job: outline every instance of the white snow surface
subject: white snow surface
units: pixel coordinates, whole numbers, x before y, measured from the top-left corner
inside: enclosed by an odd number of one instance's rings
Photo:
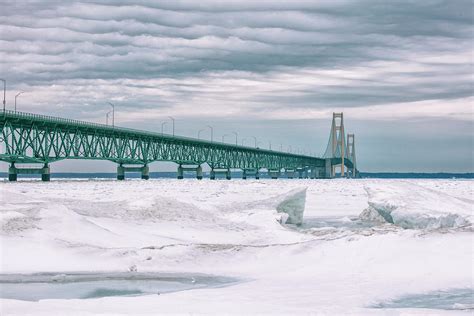
[[[474,201],[473,190],[474,180],[372,180],[368,179],[304,180],[255,180],[209,181],[160,179],[156,180],[99,181],[57,180],[48,183],[25,181],[0,183],[0,269],[2,274],[45,272],[124,272],[135,266],[139,272],[169,272],[202,273],[239,278],[241,282],[227,287],[198,289],[159,295],[89,299],[23,301],[0,298],[0,315],[82,315],[228,314],[419,315],[465,314],[467,312],[423,309],[373,309],[371,305],[405,295],[460,288],[473,288],[474,242],[472,226]],[[339,225],[323,227],[284,225],[287,215],[276,210],[281,202],[307,189],[303,221],[325,221],[329,218]],[[380,210],[388,210],[394,224],[385,221],[375,224],[353,227],[349,224],[370,208],[374,219]]]

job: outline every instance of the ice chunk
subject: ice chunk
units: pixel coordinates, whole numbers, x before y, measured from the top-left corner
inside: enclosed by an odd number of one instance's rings
[[[472,216],[473,204],[448,195],[444,193],[429,189],[410,183],[397,184],[396,186],[385,184],[381,187],[374,184],[366,188],[369,199],[368,203],[369,207],[360,214],[361,219],[379,222],[388,222],[407,229],[431,229],[457,227],[469,225],[472,223]]]
[[[286,195],[283,200],[278,204],[276,208],[278,212],[280,212],[288,214],[288,219],[287,217],[286,223],[291,224],[301,225],[303,222],[304,208],[305,210],[306,193],[307,189],[293,191]]]

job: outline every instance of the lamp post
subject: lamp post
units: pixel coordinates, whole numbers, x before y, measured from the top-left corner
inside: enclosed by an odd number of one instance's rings
[[[114,128],[115,114],[115,105],[110,102],[107,102],[108,104],[112,106],[112,125]]]
[[[166,122],[167,121],[161,123],[161,135],[165,134],[164,133],[164,126],[168,123]]]
[[[269,150],[272,150],[272,146],[271,141],[267,142],[269,143]]]
[[[170,116],[168,118],[172,120],[172,134],[174,138],[175,135],[175,121],[174,117]]]
[[[24,93],[24,91],[21,91],[15,95],[15,104],[14,109],[16,113],[17,110],[17,97],[20,95]]]
[[[244,146],[244,141],[248,138],[243,138],[242,141],[242,146]]]
[[[237,132],[233,132],[231,133],[235,135],[235,144],[238,145],[238,133]]]
[[[205,129],[202,129],[198,131],[198,139],[200,139],[200,136],[201,132],[205,131]]]
[[[110,111],[106,113],[106,124],[108,127],[109,118],[109,114],[113,111]]]
[[[213,127],[209,125],[206,126],[210,129],[211,133],[211,142],[213,142]]]
[[[3,110],[5,113],[6,107],[6,80],[4,79],[0,79],[2,82],[3,80],[4,88],[3,104]]]
[[[255,145],[255,149],[257,146],[257,138],[255,136],[250,136],[254,139]]]

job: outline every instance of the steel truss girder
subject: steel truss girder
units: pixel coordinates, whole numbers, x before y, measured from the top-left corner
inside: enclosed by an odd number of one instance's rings
[[[213,168],[252,169],[260,168],[277,169],[288,168],[292,169],[306,167],[323,167],[325,163],[324,159],[241,146],[217,143],[181,137],[174,137],[142,131],[106,126],[98,124],[41,116],[27,113],[7,112],[0,114],[0,160],[11,162],[38,162],[47,163],[65,159],[76,159],[109,160],[117,163],[136,164],[148,164],[154,161],[171,161],[180,164],[199,164],[206,163]]]

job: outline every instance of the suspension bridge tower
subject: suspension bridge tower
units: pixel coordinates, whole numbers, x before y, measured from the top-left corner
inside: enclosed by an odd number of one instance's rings
[[[345,133],[344,129],[343,112],[339,113],[333,113],[333,117],[328,145],[325,154],[322,156],[327,159],[341,158],[341,177],[344,177],[345,173],[344,158],[347,156],[346,149]],[[336,173],[336,168],[337,164],[331,164],[331,177],[334,177]]]
[[[353,177],[357,177],[356,157],[355,150],[355,134],[347,134],[347,151],[346,149],[347,155],[352,162],[351,175]]]

